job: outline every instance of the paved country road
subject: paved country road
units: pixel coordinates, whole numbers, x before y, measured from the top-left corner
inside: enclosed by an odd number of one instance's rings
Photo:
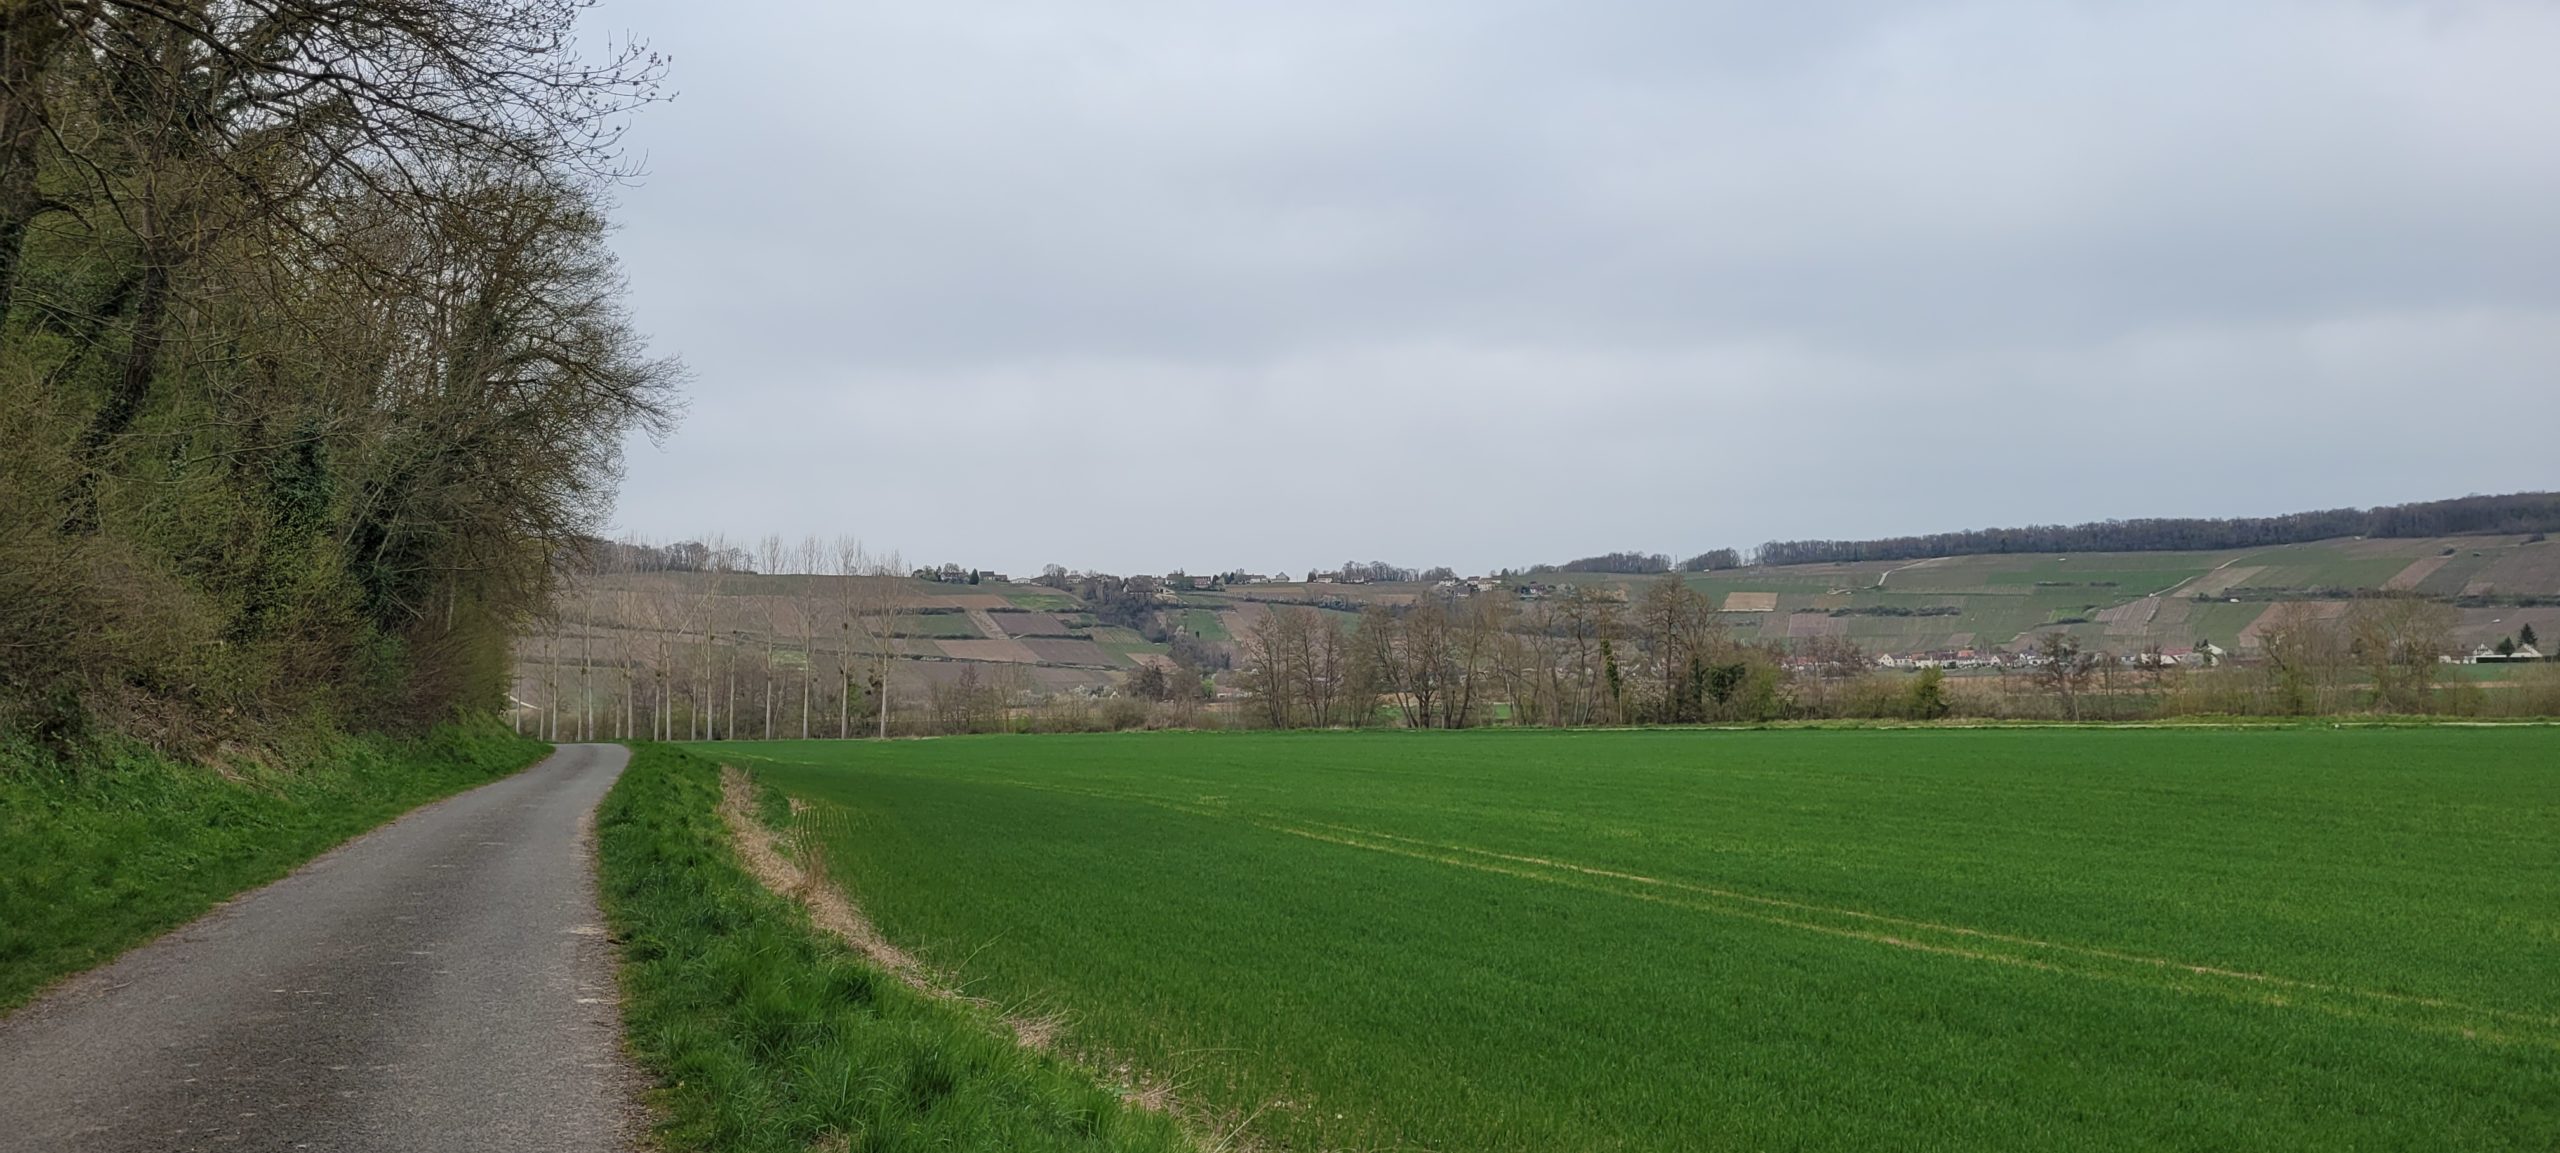
[[[0,1150],[51,1153],[218,1150],[467,1151],[497,1153],[628,1149],[640,1128],[635,1080],[622,1061],[612,956],[597,909],[587,831],[591,812],[628,757],[619,746],[565,746],[535,768],[411,813],[121,959],[69,982],[0,1023]]]

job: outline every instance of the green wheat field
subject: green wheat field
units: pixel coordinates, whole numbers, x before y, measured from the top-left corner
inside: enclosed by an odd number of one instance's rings
[[[2535,728],[1146,734],[698,746],[795,797],[830,870],[890,939],[1011,1012],[1064,1018],[1064,1047],[1102,1074],[1170,1087],[1185,1109],[1266,1148],[1484,1150],[1721,1149],[2540,1149],[2560,1148],[2560,730]]]

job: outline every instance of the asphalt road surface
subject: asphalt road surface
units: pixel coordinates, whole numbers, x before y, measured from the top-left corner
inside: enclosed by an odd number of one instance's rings
[[[471,1151],[478,1153],[627,1150],[640,1130],[636,1082],[622,1060],[612,957],[596,903],[589,838],[592,810],[628,759],[620,746],[565,746],[535,768],[411,813],[119,960],[71,981],[0,1023],[0,1150],[57,1153],[214,1150]]]

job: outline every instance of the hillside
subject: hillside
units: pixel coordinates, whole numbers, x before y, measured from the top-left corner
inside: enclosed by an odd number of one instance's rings
[[[1742,635],[1764,641],[1841,634],[1874,651],[1909,653],[1962,648],[2016,648],[2049,631],[2069,632],[2091,649],[2121,652],[2154,644],[2175,650],[2202,640],[2243,651],[2253,647],[2256,623],[2278,602],[2303,600],[2340,605],[2355,592],[2404,591],[2452,602],[2462,613],[2454,640],[2463,645],[2493,643],[2529,620],[2543,635],[2560,622],[2560,546],[2513,536],[2406,539],[2348,539],[2226,551],[1983,555],[1936,559],[1754,568],[1690,578],[1712,594]]]
[[[514,693],[520,710],[562,710],[559,733],[577,732],[592,708],[594,733],[649,732],[651,709],[672,709],[676,732],[692,724],[691,702],[708,699],[725,716],[734,700],[749,732],[761,725],[770,696],[775,733],[797,733],[805,701],[812,731],[833,734],[853,717],[872,716],[873,682],[885,669],[893,702],[920,701],[933,685],[966,682],[1016,694],[1098,693],[1170,648],[1126,628],[1100,624],[1079,597],[1030,584],[949,585],[907,578],[728,572],[652,572],[585,577],[564,590],[554,619],[518,641]]]
[[[2390,539],[2346,538],[2252,549],[1983,555],[1831,564],[1761,565],[1682,576],[1711,598],[1738,639],[1774,642],[1825,636],[1849,637],[1871,653],[1918,653],[1959,649],[2021,648],[2046,632],[2068,632],[2090,649],[2125,652],[2153,644],[2176,650],[2203,640],[2242,651],[2254,645],[2256,623],[2276,603],[2298,600],[2338,606],[2357,593],[2405,591],[2455,604],[2462,617],[2454,639],[2464,646],[2495,642],[2528,622],[2544,637],[2560,624],[2560,546],[2526,535]],[[1326,585],[1251,586],[1223,597],[1193,596],[1249,620],[1255,600],[1406,600],[1432,585]],[[1635,587],[1659,577],[1558,573],[1504,582],[1510,587]]]
[[[924,706],[936,690],[962,686],[1009,699],[1102,695],[1143,664],[1168,662],[1173,640],[1183,640],[1199,664],[1233,664],[1237,642],[1277,605],[1307,605],[1354,623],[1358,609],[1464,590],[1435,582],[1246,584],[1161,591],[1151,603],[1149,631],[1104,623],[1093,605],[1069,590],[1029,583],[948,584],[903,578],[660,572],[589,577],[567,592],[555,628],[524,637],[517,646],[516,699],[536,725],[560,708],[559,733],[648,731],[650,710],[674,704],[677,730],[692,725],[691,701],[708,700],[746,733],[798,734],[805,702],[813,735],[866,725],[885,648],[894,713]],[[1682,577],[1709,598],[1735,639],[1766,643],[1844,637],[1870,655],[2021,651],[2047,632],[2067,632],[2089,650],[2130,654],[2154,645],[2175,654],[2204,641],[2245,654],[2256,648],[2258,623],[2278,604],[2307,601],[2333,612],[2358,593],[2403,592],[2441,601],[2458,611],[2457,646],[2491,645],[2529,624],[2542,637],[2560,637],[2560,545],[2526,536],[2338,540],[2224,551],[1984,555],[1903,561],[1748,567]],[[1632,590],[1657,577],[1561,574],[1501,581],[1488,593],[1531,602],[1567,586]]]

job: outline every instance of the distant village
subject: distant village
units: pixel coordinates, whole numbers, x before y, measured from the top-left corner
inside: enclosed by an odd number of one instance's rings
[[[1429,584],[1438,594],[1458,598],[1506,594],[1522,602],[1536,602],[1572,592],[1578,586],[1570,581],[1533,579],[1515,572],[1462,578],[1445,569],[1407,570],[1383,564],[1351,564],[1332,570],[1311,570],[1298,580],[1284,573],[1268,574],[1234,570],[1213,575],[1193,575],[1177,571],[1161,577],[1134,578],[1155,583],[1154,600],[1168,604],[1179,603],[1184,592],[1214,592],[1259,586],[1314,585]],[[1906,653],[1881,652],[1862,659],[1879,670],[2001,671],[2034,669],[2050,663],[2051,658],[2034,650],[1965,647]],[[2138,670],[2214,666],[2232,657],[2231,651],[2209,641],[2190,646],[2150,646],[2126,652],[2094,654],[2095,658]],[[2438,657],[2441,663],[2464,665],[2538,662],[2548,659],[2532,642],[2518,645],[2511,640],[2496,647],[2486,645]],[[951,584],[1011,583],[1012,578],[1000,572],[948,564],[914,570],[915,579]],[[1809,653],[1791,655],[1780,662],[1794,671],[1807,672],[1836,667],[1836,660]],[[1721,611],[1744,613],[1775,611],[1774,594],[1735,593],[1733,598],[1757,597],[1750,608],[1727,607]],[[1078,575],[1052,565],[1049,572],[1028,582],[1065,588]],[[1627,598],[1622,582],[1593,582],[1590,593],[1619,600]]]

